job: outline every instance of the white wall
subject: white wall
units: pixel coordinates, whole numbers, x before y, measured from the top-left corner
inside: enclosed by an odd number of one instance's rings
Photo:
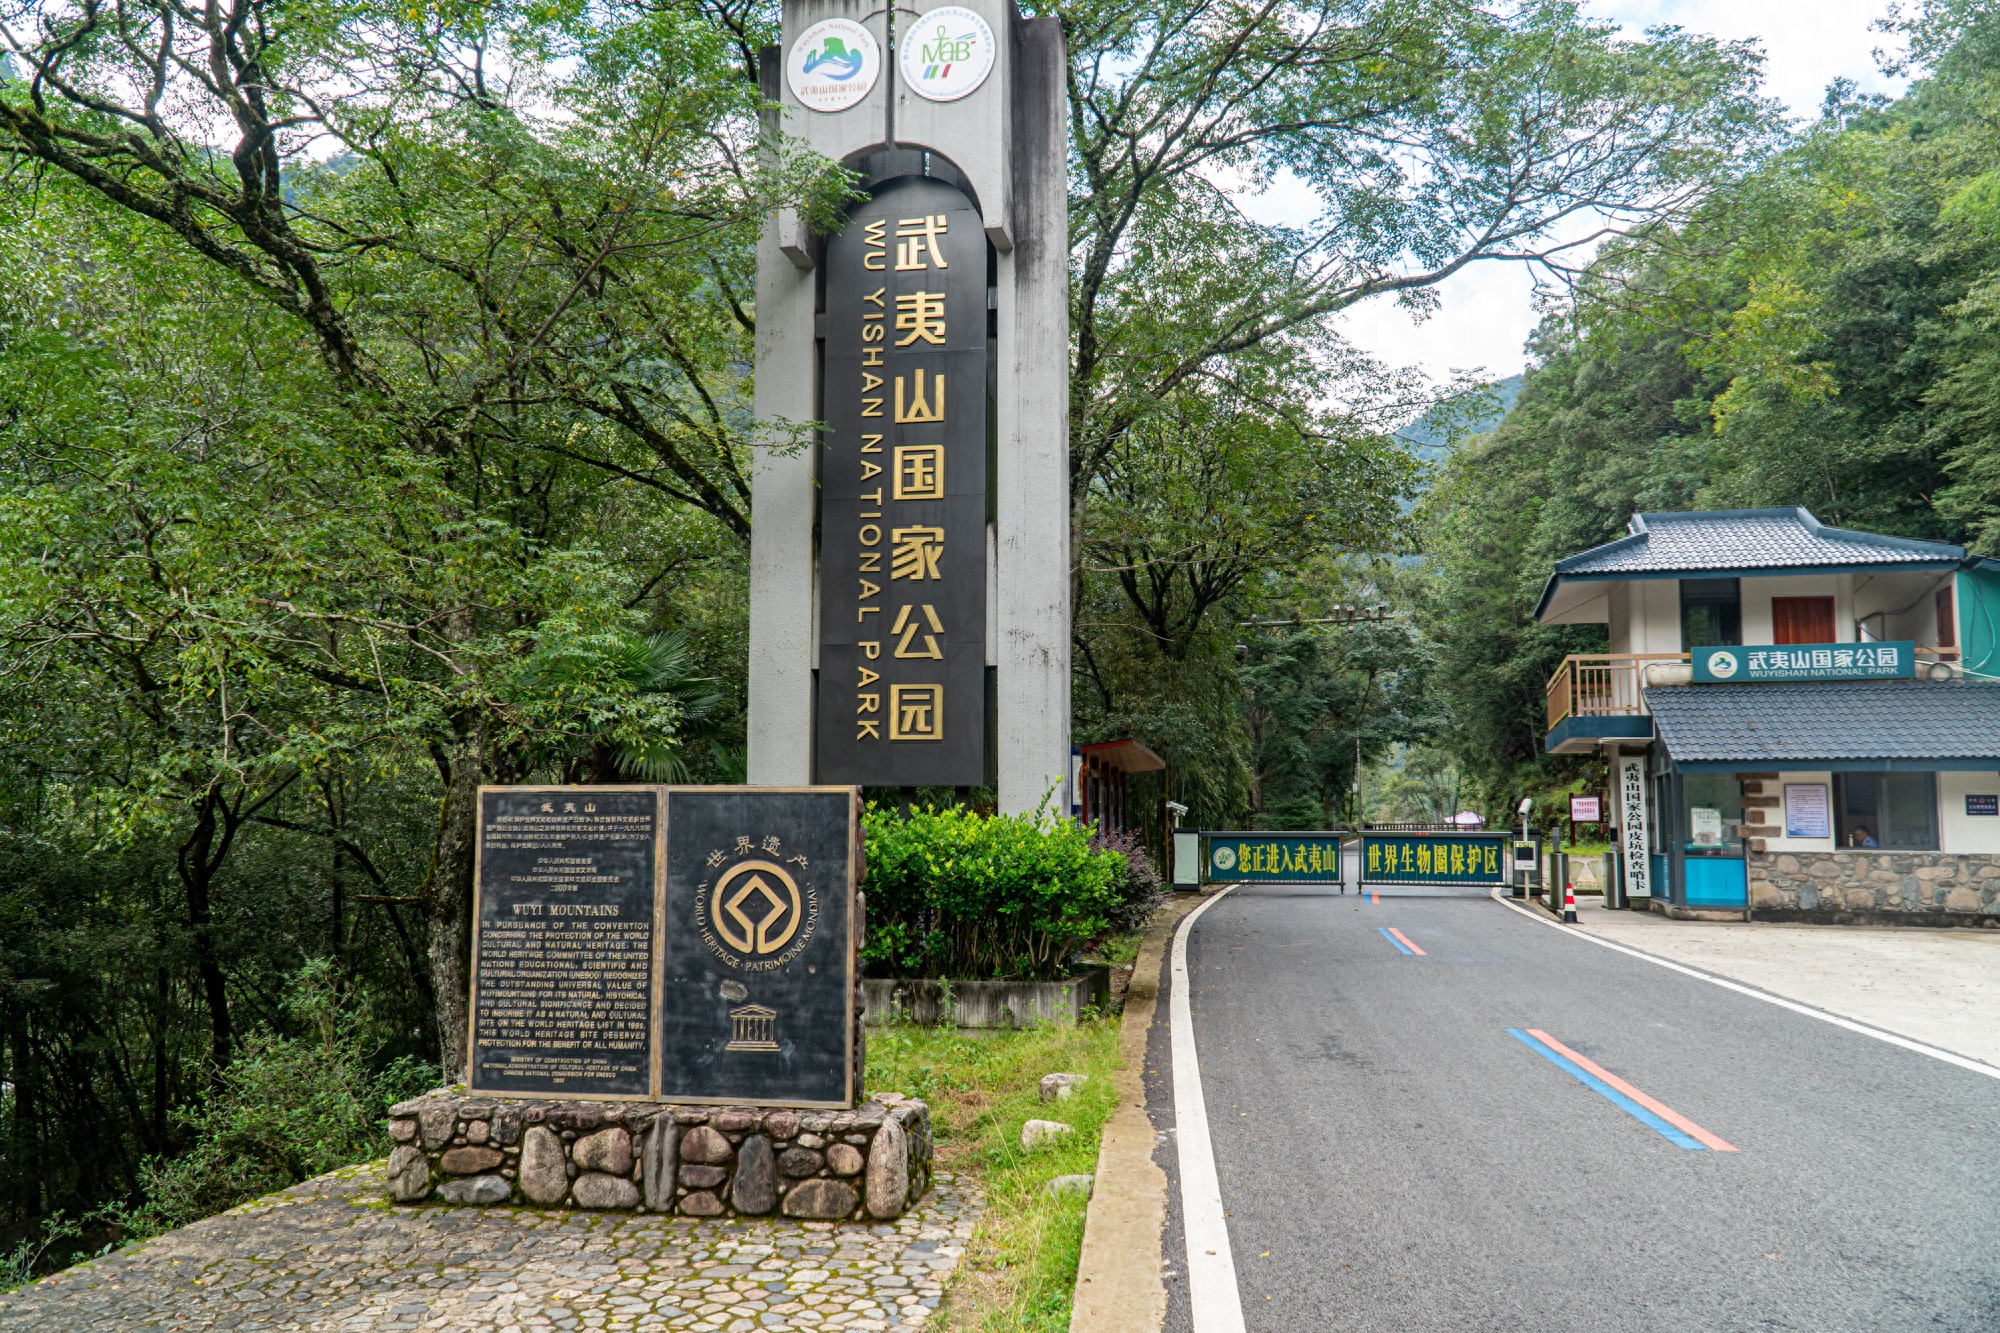
[[[1869,621],[1868,631],[1883,640],[1911,640],[1921,646],[1935,646],[1937,639],[1936,612],[1934,598],[1937,592],[1953,586],[1951,581],[1932,572],[1858,576],[1853,618],[1872,616],[1879,612],[1887,613]]]
[[[1671,579],[1650,579],[1627,584],[1632,592],[1631,652],[1645,654],[1682,652],[1678,580]]]
[[[1766,819],[1776,821],[1769,825],[1775,832],[1766,836],[1766,850],[1772,853],[1791,852],[1826,852],[1836,850],[1837,819],[1833,807],[1833,782],[1831,772],[1797,771],[1781,773],[1778,782],[1764,781],[1765,794],[1775,795],[1780,802],[1776,809],[1766,809]],[[1825,787],[1828,807],[1828,836],[1824,838],[1801,838],[1784,836],[1784,785],[1819,785]]]
[[[2000,853],[2000,816],[1969,817],[1965,814],[1967,794],[2000,794],[2000,773],[1989,772],[1939,772],[1938,777],[1940,850],[1949,853]]]

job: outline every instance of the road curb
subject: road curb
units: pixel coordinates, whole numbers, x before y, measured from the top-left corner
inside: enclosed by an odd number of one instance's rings
[[[1103,1132],[1074,1293],[1070,1333],[1155,1333],[1163,1327],[1168,1296],[1159,1266],[1169,1184],[1166,1173],[1152,1160],[1157,1135],[1146,1112],[1143,1079],[1147,1042],[1156,1011],[1163,960],[1181,918],[1212,895],[1179,894],[1149,924],[1126,991],[1120,1030],[1121,1065],[1114,1082],[1119,1104]]]

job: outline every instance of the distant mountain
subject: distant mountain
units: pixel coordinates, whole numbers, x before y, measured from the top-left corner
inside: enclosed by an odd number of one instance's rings
[[[1451,408],[1427,412],[1395,433],[1395,437],[1407,444],[1418,458],[1428,463],[1441,462],[1454,440],[1491,430],[1513,405],[1524,382],[1525,374],[1517,374],[1487,387],[1489,396],[1485,404],[1462,404]]]

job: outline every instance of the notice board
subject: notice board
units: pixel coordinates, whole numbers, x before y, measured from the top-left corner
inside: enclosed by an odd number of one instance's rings
[[[475,889],[468,1083],[474,1092],[513,1096],[831,1107],[852,1105],[861,1088],[857,979],[860,797],[857,787],[482,787]]]

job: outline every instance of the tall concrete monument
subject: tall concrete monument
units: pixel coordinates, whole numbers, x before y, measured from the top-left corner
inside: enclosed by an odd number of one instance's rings
[[[816,236],[794,212],[769,219],[759,253],[755,408],[760,420],[825,423],[811,450],[757,449],[753,489],[748,778],[756,785],[996,786],[1003,811],[1069,808],[1069,595],[1066,60],[1056,19],[1023,20],[1008,0],[884,7],[838,0],[785,0],[782,46],[764,51],[763,87],[785,131],[860,174],[868,199],[853,207],[838,235]]]

